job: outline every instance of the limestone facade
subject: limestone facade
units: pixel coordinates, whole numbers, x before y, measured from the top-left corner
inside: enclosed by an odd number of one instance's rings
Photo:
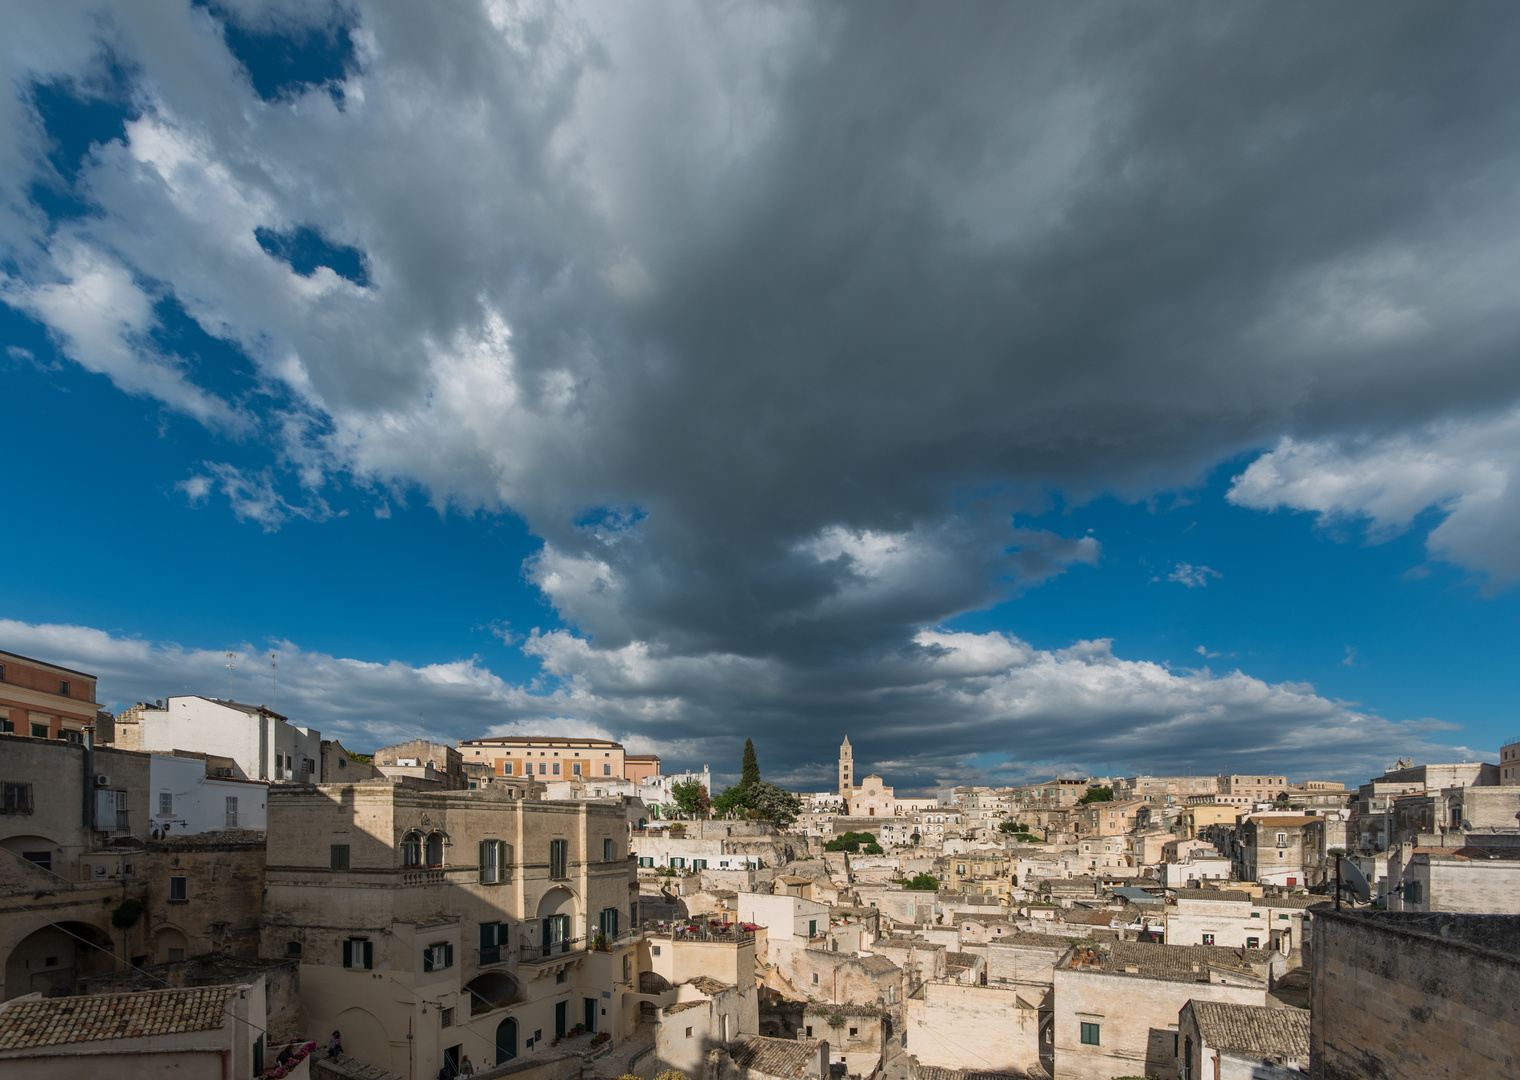
[[[263,955],[301,958],[302,1024],[306,1031],[342,1030],[345,1048],[360,1059],[410,1078],[435,1077],[447,1052],[456,1049],[481,1065],[540,1052],[579,1023],[621,1041],[638,1021],[629,999],[634,983],[631,918],[636,890],[623,808],[610,804],[572,804],[513,799],[502,788],[456,791],[426,790],[417,780],[393,780],[273,789],[270,800],[270,834],[278,839],[267,867]]]

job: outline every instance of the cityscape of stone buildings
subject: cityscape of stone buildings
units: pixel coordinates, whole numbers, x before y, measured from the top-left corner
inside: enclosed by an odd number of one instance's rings
[[[1060,778],[1004,787],[965,785],[911,797],[857,764],[858,747],[841,740],[835,791],[799,793],[795,820],[723,815],[681,801],[693,784],[714,796],[711,766],[664,772],[661,758],[609,740],[548,735],[412,740],[360,753],[269,707],[186,694],[104,713],[94,675],[0,652],[0,1074],[23,1076],[281,1076],[418,1080],[466,1074],[540,1080],[672,1080],[955,1080],[1146,1077],[1165,1079],[1520,1076],[1520,738],[1501,747],[1497,762],[1399,762],[1358,786],[1276,773]]]

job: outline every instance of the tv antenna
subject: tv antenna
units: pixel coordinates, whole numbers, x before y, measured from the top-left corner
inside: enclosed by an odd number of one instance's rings
[[[269,654],[273,687],[271,708],[277,711],[277,692],[278,688],[277,679],[277,668],[276,653],[272,650]]]
[[[237,655],[236,651],[230,650],[225,651],[226,662],[226,666],[229,672],[229,686],[228,699],[230,702],[233,698],[232,690],[233,682],[233,676],[235,668]]]

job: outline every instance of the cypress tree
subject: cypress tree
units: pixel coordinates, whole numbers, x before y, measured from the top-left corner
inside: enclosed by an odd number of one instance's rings
[[[740,786],[746,789],[759,782],[761,777],[756,754],[753,745],[752,739],[747,739],[743,755],[741,782]]]

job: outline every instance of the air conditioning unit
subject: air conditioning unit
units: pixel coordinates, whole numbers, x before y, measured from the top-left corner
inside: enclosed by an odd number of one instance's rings
[[[96,787],[110,787],[110,776],[103,774],[96,774],[94,780]]]

